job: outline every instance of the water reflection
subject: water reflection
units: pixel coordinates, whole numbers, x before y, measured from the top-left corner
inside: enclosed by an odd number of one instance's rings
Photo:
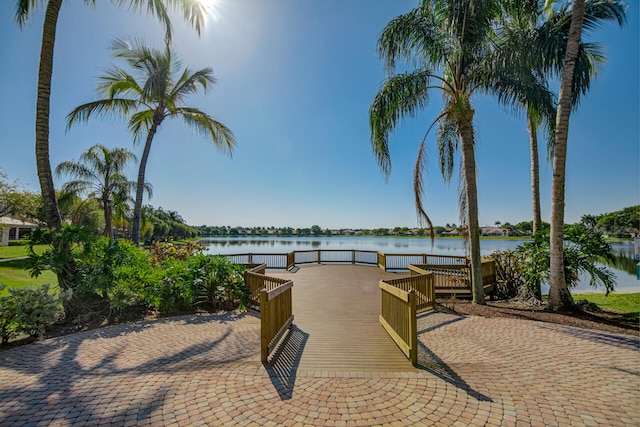
[[[403,238],[359,236],[324,237],[277,237],[267,238],[261,237],[207,238],[202,240],[209,254],[274,253],[287,253],[295,251],[322,249],[332,249],[372,251],[379,251],[389,254],[420,254],[424,253],[433,254],[465,256],[467,253],[463,239],[441,238],[435,239],[433,245],[429,238]],[[616,291],[621,292],[640,292],[640,282],[636,278],[632,244],[617,243],[612,245],[616,256],[615,261],[609,264],[609,268],[615,273],[617,282]],[[481,240],[481,256],[486,256],[497,250],[515,249],[523,240]],[[600,292],[600,289],[592,288],[586,279],[573,292]]]
[[[602,260],[603,263],[609,266],[614,268],[628,273],[634,275],[636,274],[636,266],[637,262],[634,258],[634,251],[633,246],[629,245],[622,245],[618,246],[614,246],[614,251],[615,253],[613,261]]]

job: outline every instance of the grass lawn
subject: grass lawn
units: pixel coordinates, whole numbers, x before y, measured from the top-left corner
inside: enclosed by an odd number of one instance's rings
[[[4,246],[0,247],[0,259],[4,259],[22,257],[27,256],[27,248],[26,244],[21,246]],[[34,245],[34,251],[39,254],[43,252],[49,245]]]
[[[13,287],[21,287],[35,285],[41,285],[47,283],[53,284],[52,289],[57,289],[57,277],[52,271],[43,271],[41,275],[36,278],[31,277],[28,270],[25,270],[27,260],[15,260],[15,261],[0,262],[0,283],[6,284],[7,288],[0,292],[0,295],[8,294],[8,288]]]
[[[614,293],[607,296],[603,294],[577,294],[573,295],[574,301],[583,300],[587,300],[598,305],[602,310],[617,312],[634,319],[640,320],[640,293]]]

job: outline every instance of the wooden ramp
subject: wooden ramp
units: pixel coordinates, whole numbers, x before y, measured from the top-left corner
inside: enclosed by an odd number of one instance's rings
[[[295,363],[298,371],[402,372],[416,370],[379,323],[380,307],[380,291],[377,283],[384,278],[402,277],[397,274],[384,272],[379,269],[368,266],[340,265],[314,265],[300,268],[296,273],[277,272],[269,271],[268,276],[285,278],[294,282],[292,294],[295,331],[295,336],[304,336],[304,343]]]

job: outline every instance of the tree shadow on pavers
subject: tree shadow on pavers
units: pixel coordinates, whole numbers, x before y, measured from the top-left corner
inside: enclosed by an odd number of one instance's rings
[[[246,334],[233,337],[233,325],[229,324],[219,331],[214,340],[191,345],[173,354],[156,357],[133,366],[118,367],[115,362],[122,351],[126,351],[127,347],[119,347],[113,341],[105,355],[93,362],[91,367],[81,366],[79,355],[86,354],[86,348],[80,354],[80,347],[84,344],[99,345],[92,339],[108,336],[114,337],[121,335],[108,330],[99,335],[87,333],[71,335],[59,340],[25,346],[0,353],[0,425],[25,425],[48,424],[54,421],[64,421],[74,424],[84,424],[107,417],[116,420],[145,419],[162,407],[167,396],[175,398],[177,389],[181,384],[182,373],[203,371],[203,376],[217,366],[255,357],[258,346],[238,346]],[[142,331],[141,324],[134,328]],[[258,342],[258,335],[251,340]],[[147,376],[156,372],[158,376]],[[201,321],[193,318],[187,321]],[[19,373],[17,377],[12,372]]]
[[[448,314],[441,313],[431,310],[417,315],[417,321],[418,327],[423,329],[418,329],[418,335],[429,332],[464,319],[466,316],[455,314]]]
[[[268,373],[270,380],[277,391],[281,400],[289,400],[292,396],[296,378],[297,371],[309,334],[299,329],[296,325],[292,326],[286,337],[282,340],[269,362],[263,364]]]
[[[575,338],[580,338],[585,340],[620,348],[623,348],[633,350],[640,350],[640,337],[611,334],[604,332],[563,325],[548,324],[540,322],[539,327],[568,335]]]
[[[452,369],[423,343],[418,339],[418,368],[426,371],[465,392],[471,397],[479,401],[488,402],[492,402],[491,398],[473,389]]]

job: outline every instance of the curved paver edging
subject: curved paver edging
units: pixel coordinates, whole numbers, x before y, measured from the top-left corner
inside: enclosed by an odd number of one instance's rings
[[[637,425],[640,420],[640,338],[524,320],[457,316],[443,313],[427,313],[418,318],[421,369],[411,372],[321,371],[299,371],[294,360],[282,360],[266,367],[259,362],[259,320],[253,313],[183,316],[155,321],[118,325],[58,338],[0,352],[0,426],[111,425],[116,426],[247,425],[264,426],[291,425],[497,425],[549,426],[558,425],[599,425],[616,426]],[[294,329],[286,346],[301,345]]]

